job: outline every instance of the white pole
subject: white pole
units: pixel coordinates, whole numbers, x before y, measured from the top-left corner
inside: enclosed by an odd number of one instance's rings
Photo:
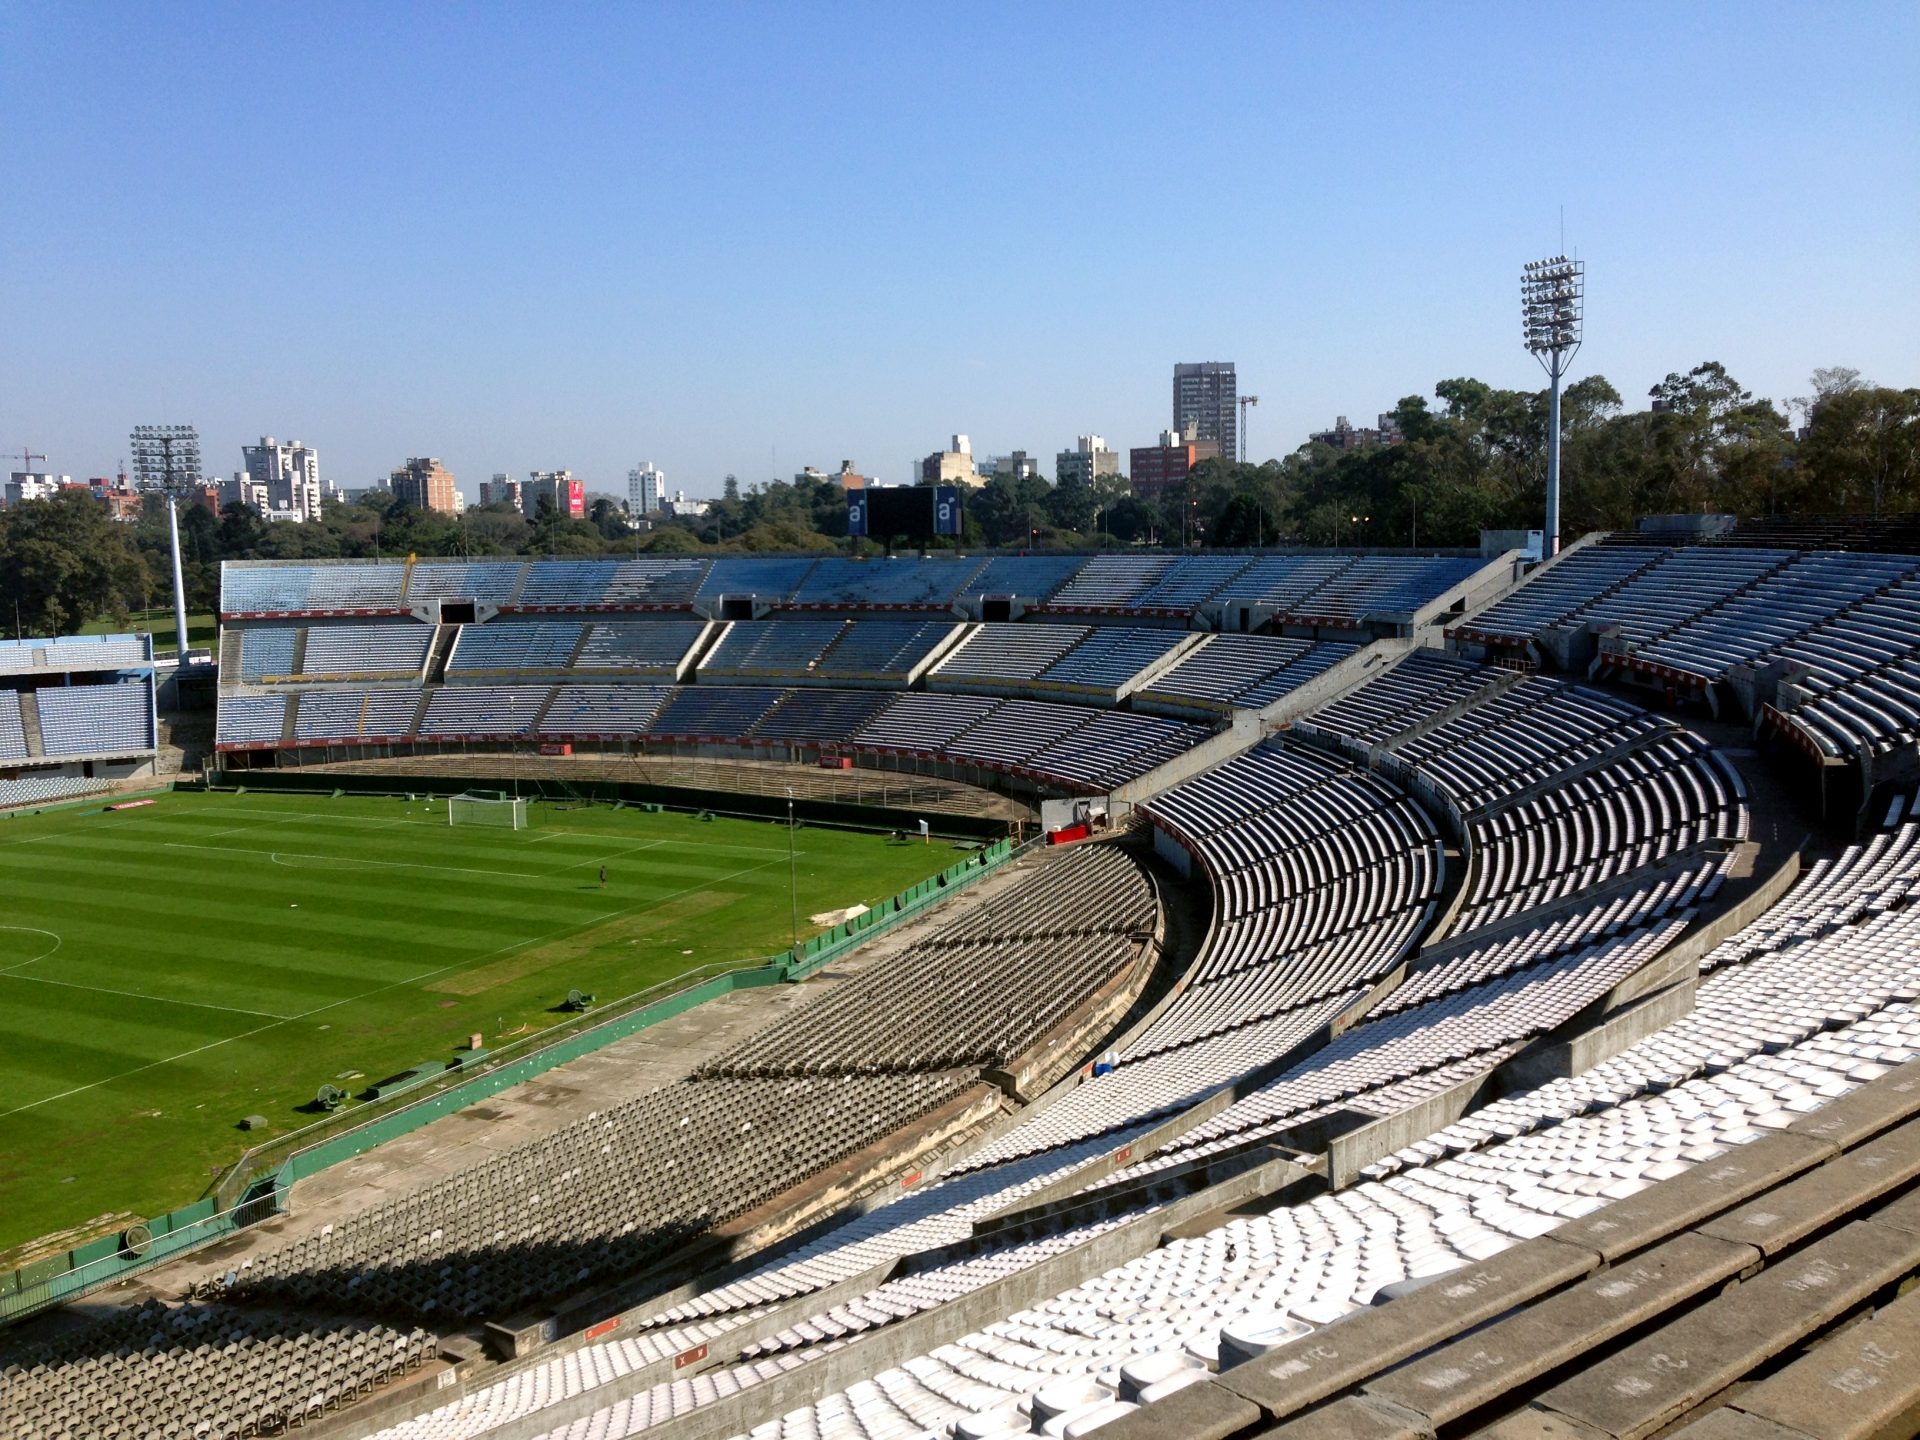
[[[791,940],[792,950],[797,953],[798,944],[797,931],[797,874],[795,852],[794,807],[793,791],[789,788],[787,792],[788,832],[790,872]]]
[[[1561,400],[1561,381],[1564,367],[1563,352],[1556,350],[1551,355],[1550,380],[1550,414],[1549,419],[1547,491],[1543,559],[1551,559],[1558,553],[1560,538]]]
[[[178,646],[178,664],[183,667],[187,662],[188,634],[176,501],[172,492],[166,492],[165,499],[169,516],[173,592]]]

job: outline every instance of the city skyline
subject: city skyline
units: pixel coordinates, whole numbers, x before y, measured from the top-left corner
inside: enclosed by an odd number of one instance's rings
[[[261,434],[302,436],[324,453],[333,485],[361,489],[413,454],[440,455],[470,500],[487,475],[565,468],[611,494],[643,456],[696,496],[853,458],[863,472],[894,483],[950,433],[971,434],[977,453],[1052,455],[1080,434],[1104,434],[1122,454],[1165,429],[1168,367],[1180,360],[1231,357],[1243,392],[1260,394],[1249,458],[1284,455],[1338,415],[1372,416],[1454,374],[1539,389],[1515,323],[1519,265],[1566,244],[1592,267],[1588,341],[1572,376],[1605,373],[1633,406],[1663,374],[1716,358],[1758,394],[1784,403],[1817,365],[1847,364],[1888,385],[1920,383],[1920,281],[1896,258],[1920,224],[1919,105],[1911,91],[1920,20],[1892,4],[1807,17],[1793,8],[1613,9],[1596,18],[1498,7],[1460,14],[1229,9],[1201,34],[1144,10],[982,11],[960,16],[784,11],[404,14],[350,8],[315,17],[215,5],[189,19],[85,5],[0,17],[0,69],[16,102],[0,170],[30,212],[9,234],[9,344],[0,367],[0,441],[75,476],[114,473],[134,423],[194,422],[221,476]],[[245,87],[179,84],[176,76],[244,74],[294,52],[330,83],[296,116]],[[969,105],[930,104],[919,67],[936,54],[974,84]],[[108,73],[128,76],[104,106],[73,103]],[[1179,203],[1182,193],[1234,198],[1236,214]],[[536,89],[574,97],[553,110],[521,97]],[[1537,63],[1579,49],[1580,67]]]

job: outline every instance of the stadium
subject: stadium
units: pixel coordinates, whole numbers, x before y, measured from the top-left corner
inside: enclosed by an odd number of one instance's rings
[[[730,556],[224,564],[214,713],[201,774],[168,773],[163,731],[182,690],[138,635],[0,644],[8,1093],[1,1097],[0,1432],[8,1436],[564,1440],[992,1440],[992,1436],[1789,1436],[1911,1434],[1920,1412],[1920,816],[1920,531],[1863,519],[1591,534],[1557,554],[1279,551],[877,558]]]

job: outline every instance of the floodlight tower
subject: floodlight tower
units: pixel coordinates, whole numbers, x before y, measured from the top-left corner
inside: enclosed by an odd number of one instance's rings
[[[176,504],[177,497],[200,482],[201,460],[197,432],[192,425],[136,426],[130,438],[136,484],[140,490],[161,494],[168,512],[179,666],[186,666],[188,651],[188,634]]]
[[[1543,559],[1558,553],[1560,533],[1561,381],[1573,356],[1580,346],[1584,291],[1584,264],[1563,255],[1527,264],[1522,271],[1523,342],[1547,372],[1550,382],[1547,490]]]
[[[1243,465],[1247,461],[1249,454],[1247,435],[1248,408],[1257,406],[1260,398],[1256,395],[1240,395],[1238,399],[1240,421],[1238,431],[1239,452],[1238,459]]]

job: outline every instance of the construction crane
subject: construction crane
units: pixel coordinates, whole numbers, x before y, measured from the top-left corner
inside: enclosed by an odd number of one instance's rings
[[[1260,398],[1256,395],[1243,395],[1238,397],[1239,411],[1239,461],[1244,464],[1248,458],[1247,439],[1247,412],[1250,407],[1257,406]]]
[[[20,452],[9,452],[5,458],[21,460],[24,471],[31,471],[33,461],[38,460],[44,463],[49,458],[44,454],[40,454],[24,449]]]

